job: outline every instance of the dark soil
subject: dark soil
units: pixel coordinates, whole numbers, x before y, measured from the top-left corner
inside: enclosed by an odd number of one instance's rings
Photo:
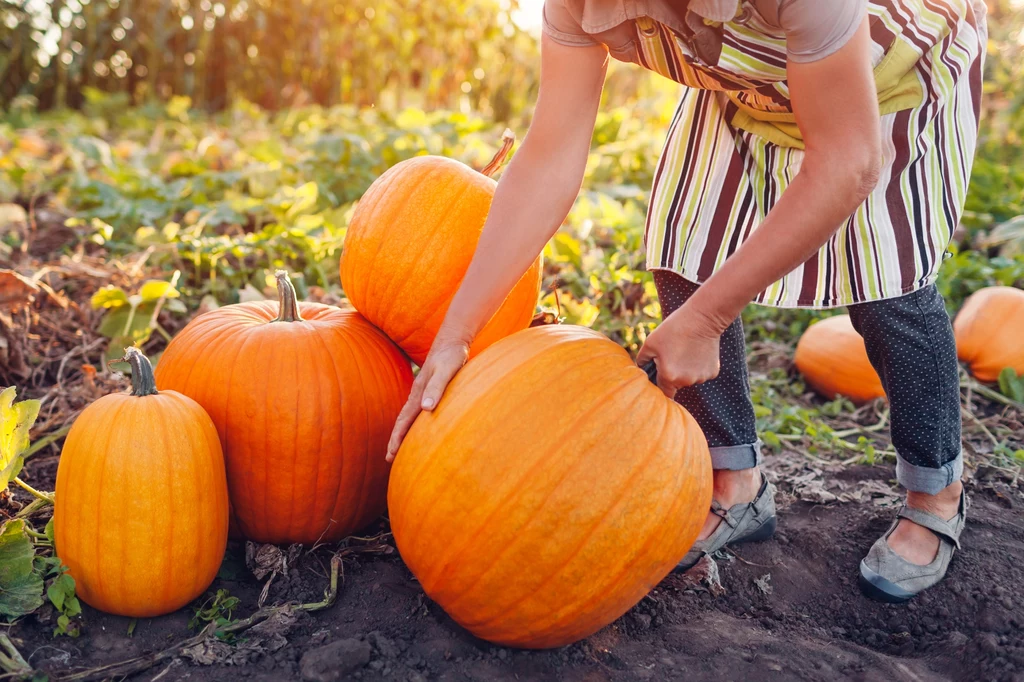
[[[883,605],[861,596],[856,581],[858,560],[894,518],[893,495],[877,495],[890,487],[891,467],[828,468],[834,484],[847,492],[865,484],[871,493],[856,501],[816,504],[801,500],[801,487],[790,485],[785,461],[768,468],[781,487],[779,532],[772,541],[742,546],[717,558],[723,592],[713,595],[691,575],[672,575],[621,619],[584,641],[556,651],[521,651],[494,646],[469,636],[430,601],[390,546],[377,548],[387,553],[346,557],[337,603],[324,611],[271,620],[238,636],[229,646],[214,640],[133,676],[141,680],[489,680],[829,680],[925,680],[952,679],[1024,681],[1024,498],[1010,487],[973,484],[969,524],[945,582],[905,606]],[[47,607],[15,624],[9,634],[31,665],[58,680],[74,672],[166,649],[196,634],[187,628],[194,608],[138,623],[129,637],[129,619],[102,614],[86,607],[79,639],[51,638],[53,612]],[[302,555],[285,576],[275,577],[266,604],[320,601],[328,583],[330,547]],[[210,590],[226,589],[242,600],[236,619],[254,611],[263,586],[245,568],[243,546],[233,544],[221,576]],[[41,477],[52,475],[42,460],[30,472]],[[365,547],[367,541],[352,541],[352,548]]]

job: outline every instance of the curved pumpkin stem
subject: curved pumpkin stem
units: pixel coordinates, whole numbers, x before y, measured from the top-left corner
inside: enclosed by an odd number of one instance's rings
[[[506,128],[502,135],[501,141],[502,141],[501,147],[492,159],[480,172],[487,177],[491,177],[504,163],[516,140],[516,135],[511,129]]]
[[[130,347],[125,348],[123,357],[108,364],[120,362],[127,362],[131,367],[132,396],[141,397],[157,394],[153,367],[149,360],[138,348]]]
[[[278,270],[275,274],[279,296],[279,301],[280,309],[279,314],[275,321],[280,322],[294,322],[303,320],[299,311],[296,291],[291,281],[287,272],[283,270]]]

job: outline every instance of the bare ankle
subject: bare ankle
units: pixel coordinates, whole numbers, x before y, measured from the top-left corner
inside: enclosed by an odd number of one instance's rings
[[[744,502],[752,500],[756,495],[759,489],[761,481],[761,474],[758,467],[739,470],[726,470],[722,469],[714,471],[714,496],[722,502]]]
[[[909,507],[932,513],[943,518],[949,518],[957,513],[961,493],[963,486],[961,481],[956,481],[934,495],[912,491],[907,492],[906,502]]]

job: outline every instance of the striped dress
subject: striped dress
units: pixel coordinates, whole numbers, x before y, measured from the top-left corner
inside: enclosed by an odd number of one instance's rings
[[[985,37],[984,5],[976,0],[871,0],[869,7],[873,57],[883,133],[881,179],[872,194],[812,258],[761,293],[754,301],[769,306],[828,308],[901,296],[933,282],[963,209],[977,136]],[[685,86],[657,167],[645,232],[648,269],[669,269],[694,282],[705,282],[757,227],[800,169],[804,151],[789,101],[786,79],[786,40],[779,29],[766,23],[748,2],[743,2],[734,20],[720,24],[722,48],[717,64],[703,64],[684,36],[646,16],[635,20],[640,64]]]

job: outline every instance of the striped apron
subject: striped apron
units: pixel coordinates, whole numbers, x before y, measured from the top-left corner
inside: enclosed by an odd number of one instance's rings
[[[984,5],[978,0],[870,0],[869,9],[874,67],[881,111],[883,166],[877,188],[816,255],[758,295],[754,302],[770,306],[828,308],[901,296],[933,282],[963,208],[977,137],[983,61],[986,39]],[[750,3],[742,3],[737,18],[721,25],[722,49],[717,65],[702,63],[684,35],[645,16],[635,20],[640,65],[687,86],[677,109],[655,175],[645,232],[647,268],[671,270],[694,282],[705,282],[758,226],[800,169],[804,151],[790,105],[786,80],[786,41],[779,28],[767,24]]]

